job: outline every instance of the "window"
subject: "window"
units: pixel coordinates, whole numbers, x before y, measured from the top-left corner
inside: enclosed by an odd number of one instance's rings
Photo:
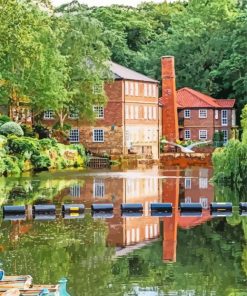
[[[95,106],[94,105],[93,110],[95,114],[96,118],[104,118],[104,108],[101,106]]]
[[[187,140],[191,139],[191,131],[189,130],[185,130],[184,133],[184,139]]]
[[[93,197],[96,198],[103,198],[105,194],[105,187],[104,180],[100,179],[94,179],[93,188]]]
[[[101,83],[93,85],[93,94],[102,94],[103,92],[103,83]]]
[[[208,209],[208,198],[202,197],[200,198],[200,202],[202,206],[202,208],[207,209]]]
[[[144,83],[144,96],[147,97],[148,88],[147,84]]]
[[[199,112],[199,118],[207,118],[207,109],[200,109]]]
[[[76,184],[77,185],[72,185],[70,188],[70,195],[73,197],[80,197],[80,185]]]
[[[183,202],[187,203],[191,203],[191,197],[185,197],[185,201]]]
[[[223,126],[227,126],[228,124],[228,110],[222,110],[221,113],[221,125]]]
[[[148,119],[151,119],[149,120],[153,119],[152,109],[153,108],[149,106],[148,109]]]
[[[219,114],[218,110],[215,110],[215,119],[217,120],[219,118]]]
[[[156,97],[156,85],[154,84],[152,85],[153,89],[153,97]]]
[[[72,143],[78,143],[79,141],[79,130],[78,128],[74,128],[70,130],[69,135],[69,141]]]
[[[191,178],[185,178],[185,188],[187,189],[191,189]]]
[[[125,105],[125,118],[128,119],[129,119],[129,106],[127,105]]]
[[[44,112],[44,114],[43,119],[54,119],[54,111],[52,110],[48,110]]]
[[[129,85],[130,86],[129,91],[129,95],[133,96],[134,94],[134,83],[132,82],[130,82]]]
[[[207,189],[208,187],[208,178],[199,178],[199,188],[202,189]]]
[[[138,106],[135,106],[135,112],[134,116],[135,114],[135,119],[138,119],[139,117],[139,110]]]
[[[144,119],[148,119],[148,113],[147,115],[148,111],[147,106],[144,106]]]
[[[191,116],[191,111],[187,109],[185,110],[184,111],[184,118],[185,118],[189,119]]]
[[[139,85],[136,81],[135,86],[135,96],[139,96]]]
[[[152,97],[152,84],[148,84],[148,97]]]
[[[156,107],[153,107],[153,119],[155,119],[156,121],[157,116],[156,111]]]
[[[232,126],[236,126],[236,110],[233,109],[232,112]]]
[[[94,129],[93,132],[93,142],[104,142],[104,130],[102,129]]]
[[[134,119],[134,106],[130,106],[130,119]]]
[[[202,140],[207,140],[207,130],[199,130],[199,139]]]
[[[225,145],[228,141],[228,130],[222,130],[223,134],[223,141]]]
[[[77,111],[71,111],[68,117],[70,118],[68,119],[74,119],[74,120],[79,118],[79,112]]]
[[[128,81],[125,81],[125,95],[129,95],[129,85]]]

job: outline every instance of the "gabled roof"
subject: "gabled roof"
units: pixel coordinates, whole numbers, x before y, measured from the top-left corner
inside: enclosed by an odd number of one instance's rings
[[[177,91],[177,100],[178,108],[229,108],[233,108],[235,103],[235,99],[215,99],[209,96],[189,88],[185,87]]]
[[[110,62],[110,69],[113,74],[115,79],[122,79],[139,81],[150,82],[154,83],[158,83],[158,81],[148,77],[142,74],[130,69],[120,65],[113,62]]]

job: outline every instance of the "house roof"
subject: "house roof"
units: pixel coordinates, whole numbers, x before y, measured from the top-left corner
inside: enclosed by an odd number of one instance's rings
[[[158,81],[144,75],[135,71],[120,65],[113,62],[110,62],[110,69],[113,74],[115,79],[122,79],[139,81],[150,82],[154,83],[158,83]]]
[[[235,103],[235,99],[215,99],[209,96],[189,88],[185,87],[177,91],[177,100],[178,108],[208,108],[233,108]]]

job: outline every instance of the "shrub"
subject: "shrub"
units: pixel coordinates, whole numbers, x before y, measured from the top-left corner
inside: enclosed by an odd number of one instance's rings
[[[65,131],[69,131],[71,129],[71,125],[66,123],[62,125],[64,126],[62,128],[59,122],[56,122],[53,126],[52,128],[55,130]]]
[[[80,156],[84,157],[86,154],[84,146],[77,144],[71,144],[70,146],[71,148],[76,150]]]
[[[34,137],[35,135],[35,133],[33,129],[30,125],[23,125],[25,124],[21,125],[22,130],[23,128],[24,136],[30,137]]]
[[[9,122],[12,120],[6,115],[1,115],[0,118],[0,126],[4,124],[5,123]]]
[[[7,142],[7,146],[10,153],[22,154],[27,153],[31,154],[31,155],[36,153],[37,154],[40,148],[38,139],[35,139],[27,137],[21,137],[21,138],[14,136],[9,136]]]
[[[8,123],[4,123],[0,128],[0,133],[4,135],[7,135],[12,134],[18,136],[23,136],[24,134],[24,133],[20,125],[14,122],[6,122]]]
[[[21,172],[21,171],[18,164],[18,159],[15,157],[11,156],[8,156],[4,157],[3,161],[6,168],[6,173],[11,175],[14,174],[20,174]]]
[[[41,155],[37,154],[33,154],[31,158],[31,161],[35,168],[36,169],[48,169],[51,165],[51,161],[48,156]]]
[[[44,149],[48,150],[52,148],[53,147],[57,147],[57,141],[55,139],[51,138],[52,139],[47,138],[45,139],[41,139],[39,142],[40,145],[42,149]]]

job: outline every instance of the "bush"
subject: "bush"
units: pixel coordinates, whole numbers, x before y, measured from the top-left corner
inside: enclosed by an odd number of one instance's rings
[[[0,128],[0,133],[7,136],[7,135],[12,134],[18,136],[23,136],[24,134],[24,133],[20,125],[14,122],[6,122],[8,123],[4,123]]]
[[[33,129],[30,125],[23,125],[25,124],[21,125],[22,130],[23,128],[24,136],[29,137],[34,137],[35,135],[35,133]]]
[[[35,168],[36,169],[48,169],[51,165],[51,161],[48,156],[45,156],[37,154],[33,154],[31,158],[31,161]]]
[[[5,123],[9,122],[12,120],[6,115],[1,115],[0,118],[0,126],[4,124]]]
[[[52,129],[57,130],[64,131],[68,131],[70,130],[72,126],[70,124],[64,123],[62,128],[59,122],[58,122],[54,124],[52,128]]]
[[[52,148],[53,147],[57,147],[57,142],[56,140],[52,138],[51,139],[45,138],[47,139],[41,139],[39,142],[40,145],[42,149],[48,150]]]
[[[19,167],[18,163],[18,159],[16,157],[10,156],[5,156],[5,158],[3,160],[5,167],[6,167],[5,172],[9,175],[15,174],[19,174],[21,173],[21,169]]]
[[[31,154],[31,155],[36,153],[37,154],[40,147],[38,139],[31,138],[27,137],[21,137],[21,138],[14,136],[9,136],[7,142],[7,147],[10,153],[21,154],[27,153]]]

